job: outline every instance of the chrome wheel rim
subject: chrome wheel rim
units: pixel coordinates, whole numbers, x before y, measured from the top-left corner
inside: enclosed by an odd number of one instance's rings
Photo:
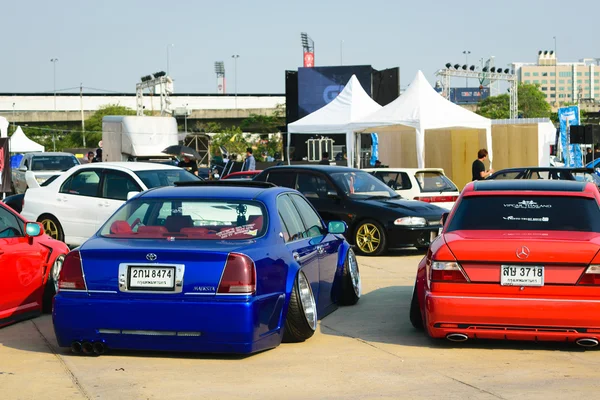
[[[370,223],[365,223],[358,228],[356,235],[356,244],[362,252],[369,254],[375,252],[379,248],[381,241],[381,233],[378,228],[374,224]]]
[[[59,239],[58,234],[58,228],[56,224],[52,220],[48,219],[45,219],[41,222],[43,227],[46,234],[54,239],[58,240]]]
[[[53,281],[54,289],[55,289],[55,293],[58,292],[58,285],[60,274],[65,256],[63,255],[59,255],[61,256],[58,256],[53,265],[50,276]]]
[[[316,330],[317,322],[317,313],[316,304],[312,290],[309,282],[303,272],[300,272],[298,278],[298,292],[300,297],[300,301],[307,321],[310,327],[313,331]]]
[[[348,267],[354,291],[357,297],[361,297],[361,281],[358,264],[356,257],[353,251],[349,249],[348,258]]]

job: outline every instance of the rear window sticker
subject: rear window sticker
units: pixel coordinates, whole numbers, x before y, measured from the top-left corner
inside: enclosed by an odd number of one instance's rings
[[[537,218],[531,217],[522,217],[507,216],[503,217],[504,220],[513,221],[519,221],[538,222],[549,222],[549,217],[535,217]]]
[[[552,204],[538,204],[537,202],[530,200],[524,200],[514,204],[508,203],[503,206],[507,208],[524,209],[535,209],[552,208]]]

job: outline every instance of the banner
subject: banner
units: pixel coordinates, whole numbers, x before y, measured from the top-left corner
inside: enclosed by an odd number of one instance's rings
[[[563,107],[559,108],[558,113],[560,136],[560,142],[562,153],[563,161],[567,167],[583,167],[583,154],[581,150],[581,146],[577,144],[570,145],[570,125],[580,125],[580,112],[578,106],[570,106],[568,107]]]
[[[378,159],[378,137],[377,133],[371,133],[372,145],[372,155],[370,161],[370,165],[373,167]]]
[[[9,138],[0,138],[0,193],[7,193],[11,192],[11,170],[10,166],[9,143]]]

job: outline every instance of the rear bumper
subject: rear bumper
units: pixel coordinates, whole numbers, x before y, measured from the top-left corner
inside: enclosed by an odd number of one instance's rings
[[[246,299],[234,299],[230,297],[222,299],[159,300],[155,299],[119,299],[116,294],[99,297],[85,294],[77,295],[63,295],[59,293],[54,300],[53,319],[55,332],[59,346],[68,347],[75,341],[101,341],[110,349],[160,351],[174,351],[212,353],[252,353],[278,346],[281,341],[281,319],[285,298],[285,294],[276,294]]]
[[[491,339],[552,341],[574,341],[581,338],[594,338],[600,340],[600,300],[566,299],[547,299],[504,297],[480,297],[448,294],[437,295],[427,292],[425,316],[428,333],[435,338],[442,338],[451,333],[463,333],[470,338]]]

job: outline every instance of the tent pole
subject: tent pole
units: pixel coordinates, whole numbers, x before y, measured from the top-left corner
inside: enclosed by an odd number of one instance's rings
[[[291,133],[291,132],[288,131],[287,134],[287,164],[291,166],[290,153]]]

